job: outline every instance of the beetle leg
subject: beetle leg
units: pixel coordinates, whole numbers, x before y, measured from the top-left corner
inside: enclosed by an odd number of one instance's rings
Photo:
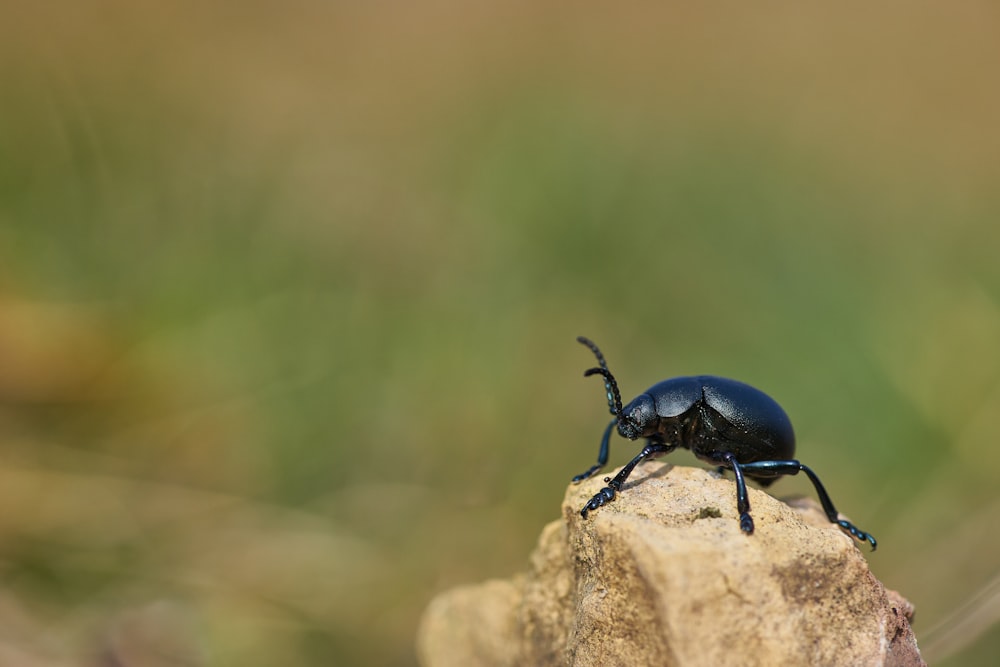
[[[585,520],[589,512],[613,500],[617,492],[621,491],[623,485],[633,470],[639,463],[648,458],[654,458],[670,452],[675,449],[675,445],[649,441],[640,453],[636,456],[617,473],[613,479],[605,478],[607,485],[591,498],[582,509],[580,513]]]
[[[795,460],[786,460],[782,461],[761,461],[742,465],[744,471],[755,477],[775,477],[787,475],[795,475],[801,471],[805,473],[813,484],[825,513],[830,521],[839,526],[857,540],[870,543],[873,552],[877,547],[877,542],[872,535],[861,530],[849,521],[840,518],[838,512],[823,485],[815,473],[808,467]]]
[[[746,464],[741,464],[736,461],[736,457],[731,453],[724,453],[721,458],[726,463],[725,467],[733,470],[736,481],[737,499],[737,509],[740,515],[740,527],[743,532],[751,535],[754,531],[754,523],[750,513],[750,506],[747,488],[743,472]]]
[[[609,423],[604,432],[601,442],[598,458],[598,462],[583,473],[575,476],[572,480],[573,483],[578,483],[586,479],[591,477],[601,470],[607,463],[609,455],[609,442],[611,433],[613,428],[618,422],[617,418]]]

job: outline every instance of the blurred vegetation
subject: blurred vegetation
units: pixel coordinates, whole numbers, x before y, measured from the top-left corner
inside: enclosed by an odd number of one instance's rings
[[[992,665],[1000,649],[997,612],[1000,535],[988,529],[1000,511],[1000,224],[1000,88],[999,10],[987,3],[794,6],[502,3],[246,3],[97,1],[5,6],[0,40],[0,663],[30,665],[189,664],[414,664],[412,639],[420,611],[436,590],[522,570],[540,527],[556,516],[567,480],[592,462],[607,417],[599,382],[580,377],[593,360],[573,339],[583,333],[600,343],[628,395],[670,375],[703,372],[739,377],[775,395],[794,418],[801,458],[819,471],[839,506],[881,541],[871,561],[877,575],[917,604],[917,637],[936,665]],[[789,478],[774,493],[809,493],[808,482]],[[613,463],[634,450],[617,442]]]

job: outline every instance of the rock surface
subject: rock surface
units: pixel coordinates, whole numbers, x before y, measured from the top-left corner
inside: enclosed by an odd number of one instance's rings
[[[419,657],[424,667],[546,665],[776,666],[781,665],[924,665],[909,623],[913,606],[875,579],[856,543],[828,521],[815,503],[785,504],[754,488],[749,493],[757,531],[748,537],[739,530],[733,481],[704,470],[654,462],[641,465],[618,498],[582,520],[578,509],[603,486],[602,476],[568,488],[560,519],[544,527],[526,575],[450,590],[434,599],[424,614],[417,640]]]

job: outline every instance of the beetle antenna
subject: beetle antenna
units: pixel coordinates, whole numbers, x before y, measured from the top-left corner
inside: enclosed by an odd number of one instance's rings
[[[620,393],[616,379],[609,369],[606,361],[603,355],[595,343],[582,336],[578,336],[577,341],[589,348],[594,354],[601,366],[597,367],[589,369],[583,373],[585,377],[597,374],[603,375],[605,381],[606,394],[611,414],[617,417],[622,411],[622,403]]]
[[[607,393],[607,397],[611,414],[617,417],[622,411],[622,405],[621,398],[617,383],[612,373],[606,368],[595,367],[585,371],[584,376],[586,377],[597,374],[602,375],[605,379],[605,384]]]

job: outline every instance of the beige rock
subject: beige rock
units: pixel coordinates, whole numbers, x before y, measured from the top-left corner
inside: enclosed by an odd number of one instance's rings
[[[913,607],[895,592],[887,591],[871,573],[857,543],[828,521],[815,503],[785,504],[754,488],[749,491],[756,532],[748,536],[739,530],[733,481],[704,470],[653,462],[641,467],[614,501],[582,519],[578,511],[603,484],[600,477],[569,488],[562,507],[563,518],[544,527],[526,575],[455,589],[436,597],[425,613],[418,635],[418,654],[424,667],[483,665],[662,665],[666,666],[923,665],[909,622]]]

